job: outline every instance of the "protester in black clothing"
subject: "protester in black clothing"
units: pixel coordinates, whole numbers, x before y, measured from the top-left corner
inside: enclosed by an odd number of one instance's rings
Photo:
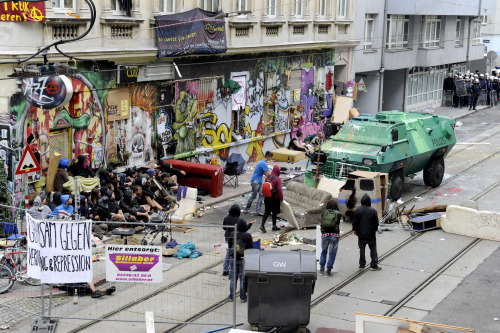
[[[236,226],[236,246],[234,243],[234,236],[235,232],[233,229],[228,238],[228,248],[231,249],[230,254],[230,259],[234,258],[234,247],[237,246],[236,256],[236,260],[230,260],[229,265],[230,289],[230,294],[228,298],[231,302],[234,301],[234,297],[233,290],[236,290],[238,278],[240,282],[240,298],[242,303],[247,302],[247,297],[243,283],[244,282],[243,275],[243,266],[244,250],[253,248],[253,240],[251,234],[247,232],[251,225],[246,223],[243,219],[239,219]],[[235,271],[233,274],[233,263],[236,262]]]
[[[139,206],[134,195],[132,190],[128,189],[123,193],[123,198],[120,202],[120,207],[127,221],[132,222],[139,220],[141,220],[145,222],[149,222],[149,218],[148,214],[143,207]]]
[[[235,226],[240,220],[245,221],[240,218],[241,213],[241,209],[239,205],[235,203],[230,208],[228,214],[224,219],[223,222],[224,236],[227,243],[229,242],[229,235],[233,232],[234,228],[227,228],[227,226]],[[223,271],[222,275],[225,276],[229,274],[229,270],[230,256],[232,249],[228,248],[226,251],[226,255],[223,266]],[[244,231],[247,231],[256,221],[255,219],[248,224],[248,229]]]
[[[91,178],[95,176],[94,172],[91,169],[89,165],[90,163],[88,156],[84,155],[79,155],[77,159],[77,163],[72,164],[68,169],[68,172],[71,172],[74,177],[79,176],[86,178]]]
[[[52,201],[48,203],[48,205],[52,212],[57,206],[58,206],[62,204],[61,199],[62,192],[56,191],[52,196]]]
[[[303,136],[303,134],[301,131],[297,131],[296,134],[296,138],[292,138],[287,148],[291,150],[302,151],[307,152],[307,150],[304,144],[300,143],[299,139],[300,140],[302,140]]]
[[[379,223],[377,211],[371,206],[371,199],[366,193],[361,200],[361,206],[355,209],[353,218],[352,229],[354,234],[358,236],[358,246],[360,250],[359,268],[363,270],[366,263],[365,252],[366,245],[368,245],[370,249],[371,262],[370,264],[371,270],[382,270],[378,265],[378,257],[376,245],[376,233],[378,229]]]
[[[92,213],[94,221],[108,221],[111,219],[111,215],[109,210],[108,201],[108,197],[106,196],[102,196],[98,201],[97,205],[94,208]]]
[[[120,208],[119,204],[115,199],[115,193],[110,190],[109,189],[106,193],[106,197],[108,197],[108,203],[109,211],[111,216],[111,220],[116,221],[126,221],[123,213],[121,209]]]

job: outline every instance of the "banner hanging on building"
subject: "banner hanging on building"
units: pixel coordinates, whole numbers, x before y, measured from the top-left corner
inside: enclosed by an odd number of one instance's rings
[[[27,227],[28,253],[28,262],[27,275],[32,278],[39,279],[43,283],[50,284],[67,283],[88,282],[92,281],[93,276],[92,267],[92,250],[91,233],[92,225],[91,221],[40,220],[36,220],[26,213]]]
[[[227,51],[225,24],[222,11],[215,13],[197,8],[186,12],[177,14],[160,16],[155,17],[156,21],[157,42],[158,50],[158,58],[184,56],[194,54],[208,54],[223,53]]]
[[[45,21],[45,6],[44,1],[37,2],[15,1],[6,2],[0,3],[0,21],[9,21],[14,22],[27,21],[31,21],[36,22]]]

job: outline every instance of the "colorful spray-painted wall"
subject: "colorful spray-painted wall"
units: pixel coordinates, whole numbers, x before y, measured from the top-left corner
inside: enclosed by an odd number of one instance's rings
[[[315,134],[323,129],[325,118],[332,114],[332,97],[334,89],[332,82],[334,70],[334,50],[328,49],[319,51],[312,54],[289,53],[245,60],[230,58],[210,64],[210,70],[208,74],[206,65],[183,64],[184,76],[192,79],[175,82],[174,111],[172,127],[167,139],[177,141],[176,158],[194,155],[197,150],[205,149],[214,151],[218,160],[225,160],[233,150],[243,155],[244,159],[251,161],[263,159],[263,152],[286,146],[291,137],[295,137],[298,130],[304,132],[304,137]],[[207,162],[201,158],[197,158],[202,162]]]

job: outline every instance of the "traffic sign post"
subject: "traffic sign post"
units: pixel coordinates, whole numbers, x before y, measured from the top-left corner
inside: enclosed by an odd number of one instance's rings
[[[25,201],[25,209],[29,209],[28,194],[28,184],[26,178],[26,174],[33,172],[41,171],[41,168],[31,149],[28,144],[25,148],[22,156],[15,173],[17,175],[22,175],[22,183],[24,187]]]

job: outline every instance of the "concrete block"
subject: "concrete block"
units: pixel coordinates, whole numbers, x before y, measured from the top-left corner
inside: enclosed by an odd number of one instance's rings
[[[490,240],[500,241],[500,214],[496,212],[484,211],[478,211],[470,208],[451,205],[447,207],[446,214],[441,219],[441,227],[445,232],[458,234],[473,237]]]

